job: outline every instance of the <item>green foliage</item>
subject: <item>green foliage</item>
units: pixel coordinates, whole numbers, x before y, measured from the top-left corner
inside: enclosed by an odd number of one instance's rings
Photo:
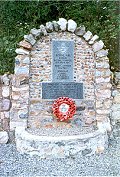
[[[34,27],[38,28],[40,24],[44,24],[48,21],[58,20],[59,16],[68,19],[72,19],[76,21],[80,25],[82,24],[86,26],[87,30],[90,30],[94,34],[100,35],[100,39],[102,39],[109,50],[109,55],[111,68],[116,71],[120,69],[119,62],[119,47],[118,43],[119,31],[119,18],[120,20],[119,11],[119,1],[100,1],[94,0],[88,1],[90,0],[84,1],[62,1],[58,0],[54,1],[46,1],[42,0],[30,1],[13,0],[11,1],[0,1],[0,32],[0,74],[7,72],[13,73],[14,67],[14,57],[16,56],[15,52],[16,46],[17,48],[17,43],[23,39],[24,34],[29,33],[29,30]]]

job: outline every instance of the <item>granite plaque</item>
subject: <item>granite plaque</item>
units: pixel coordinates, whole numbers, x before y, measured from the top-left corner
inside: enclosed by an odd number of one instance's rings
[[[56,98],[61,97],[63,96],[75,99],[83,99],[83,83],[67,82],[58,82],[44,83],[43,81],[42,86],[42,99],[58,99]]]
[[[74,41],[64,40],[53,40],[52,43],[52,81],[55,82],[72,82],[73,80],[73,69],[74,53]]]

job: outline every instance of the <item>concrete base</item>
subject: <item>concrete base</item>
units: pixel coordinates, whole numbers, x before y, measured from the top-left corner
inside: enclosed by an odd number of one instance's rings
[[[25,153],[30,155],[31,156],[36,155],[40,157],[41,158],[63,158],[73,156],[78,154],[83,155],[91,155],[97,153],[103,152],[106,147],[107,147],[108,141],[108,137],[106,132],[101,132],[98,130],[95,131],[91,133],[79,135],[69,136],[58,136],[54,137],[50,136],[43,136],[33,135],[27,132],[24,127],[17,127],[15,131],[15,137],[17,150],[21,153]]]

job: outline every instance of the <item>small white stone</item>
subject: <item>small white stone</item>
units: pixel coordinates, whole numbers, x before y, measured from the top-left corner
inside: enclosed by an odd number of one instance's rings
[[[9,86],[6,86],[2,87],[2,96],[4,97],[8,97],[10,95],[10,91]]]
[[[95,35],[94,35],[88,43],[92,45],[93,43],[94,45],[94,43],[98,38],[99,40],[99,36]]]
[[[85,36],[83,36],[86,41],[89,41],[91,39],[92,35],[93,34],[89,31],[88,31],[83,35]]]
[[[103,41],[101,39],[100,41],[95,43],[92,47],[94,52],[96,52],[102,49],[104,45]]]
[[[15,50],[16,53],[20,55],[25,55],[23,54],[29,55],[29,51],[26,50],[21,48],[19,48]]]
[[[76,22],[70,19],[69,21],[68,19],[68,31],[73,32],[76,30],[77,24]]]
[[[1,131],[0,134],[0,144],[6,144],[8,142],[9,136],[8,138],[8,133],[5,131]]]
[[[63,32],[64,31],[66,30],[67,20],[63,18],[59,18],[59,21],[57,22],[60,26],[60,28]]]

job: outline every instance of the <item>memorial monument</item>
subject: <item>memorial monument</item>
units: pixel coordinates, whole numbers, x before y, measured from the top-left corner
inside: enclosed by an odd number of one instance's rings
[[[111,130],[109,118],[111,103],[111,87],[110,80],[109,59],[107,58],[108,50],[103,48],[104,44],[97,35],[93,35],[90,31],[86,32],[84,26],[77,27],[77,23],[72,20],[67,20],[61,17],[58,22],[55,21],[46,23],[46,26],[40,25],[40,29],[31,29],[30,34],[24,36],[24,40],[19,43],[20,48],[16,49],[17,55],[15,59],[15,74],[13,75],[12,86],[12,107],[10,111],[11,120],[10,121],[10,126],[11,130],[16,130],[16,141],[17,149],[21,152],[25,152],[32,155],[36,154],[41,157],[62,157],[69,156],[70,153],[74,154],[88,152],[89,155],[103,150],[107,145],[107,131]],[[69,121],[64,121],[64,119],[57,119],[55,116],[53,106],[56,100],[60,101],[59,98],[66,99],[67,96],[69,103],[65,102],[59,106],[58,110],[62,112],[65,116],[70,107],[70,98],[73,105],[74,105],[74,113]],[[64,144],[59,147],[58,144]]]

